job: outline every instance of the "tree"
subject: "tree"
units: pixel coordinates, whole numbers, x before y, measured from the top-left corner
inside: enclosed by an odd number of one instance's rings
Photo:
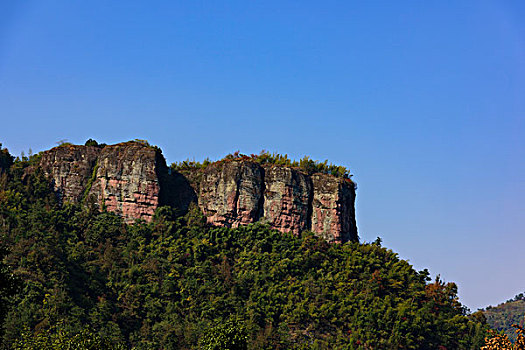
[[[87,329],[84,329],[77,333],[72,333],[64,330],[60,323],[56,326],[52,327],[45,331],[33,333],[26,328],[23,332],[21,339],[17,340],[13,346],[14,350],[60,350],[73,349],[96,350],[122,350],[126,348],[121,344],[114,344],[107,339],[96,334]]]
[[[10,167],[13,163],[14,157],[10,155],[10,154],[7,149],[2,149],[2,145],[0,142],[0,174],[3,170],[4,171]]]
[[[97,147],[99,145],[97,141],[93,139],[89,138],[91,139],[89,139],[85,142],[85,146],[92,146]]]
[[[8,308],[10,304],[10,297],[14,296],[17,292],[19,288],[20,284],[19,279],[14,276],[9,266],[6,265],[3,261],[6,255],[7,255],[7,251],[4,247],[0,246],[0,326],[2,325],[5,318],[7,316]],[[1,327],[0,330],[1,333]]]
[[[245,330],[241,323],[232,319],[230,319],[224,323],[219,323],[208,331],[206,333],[201,339],[200,344],[202,350],[247,350],[247,342],[248,338]]]
[[[513,345],[506,334],[499,334],[493,331],[490,332],[492,336],[485,339],[485,346],[481,347],[481,350],[525,350],[525,329],[515,324],[512,327],[516,328],[517,338]]]

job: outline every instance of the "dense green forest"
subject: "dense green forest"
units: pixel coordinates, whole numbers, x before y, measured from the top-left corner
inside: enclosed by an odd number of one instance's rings
[[[101,348],[118,349],[480,349],[487,327],[478,317],[467,316],[465,308],[458,302],[456,284],[430,278],[426,270],[418,271],[392,251],[381,246],[380,240],[365,244],[353,242],[331,245],[307,232],[300,237],[280,233],[260,223],[234,229],[210,227],[196,207],[180,217],[169,207],[159,207],[152,222],[127,225],[116,215],[99,209],[93,204],[60,206],[49,184],[32,159],[14,160],[4,149],[0,154],[0,296],[1,347],[7,349]]]
[[[487,320],[487,323],[494,329],[505,332],[511,340],[515,340],[517,335],[515,329],[512,325],[515,324],[524,327],[525,325],[525,297],[523,293],[520,293],[513,298],[495,307],[491,306],[487,307],[483,312]]]

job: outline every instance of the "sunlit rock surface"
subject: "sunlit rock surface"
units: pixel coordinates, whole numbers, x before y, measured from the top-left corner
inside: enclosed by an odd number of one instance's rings
[[[133,141],[104,147],[63,145],[42,153],[40,165],[52,183],[61,202],[83,203],[87,201],[122,216],[127,223],[137,219],[151,221],[157,208],[162,205],[168,205],[176,209],[178,213],[184,213],[193,201],[206,217],[209,224],[218,226],[235,227],[261,221],[282,232],[290,232],[297,235],[308,229],[332,243],[341,243],[358,240],[354,206],[355,198],[355,186],[350,180],[323,174],[308,175],[300,169],[280,166],[261,165],[251,160],[225,160],[214,163],[203,169],[189,170],[195,173],[180,173],[169,169],[159,149],[140,142]]]

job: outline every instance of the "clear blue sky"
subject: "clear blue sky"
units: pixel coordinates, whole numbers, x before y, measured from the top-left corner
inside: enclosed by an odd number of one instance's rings
[[[428,268],[432,274],[458,283],[461,301],[473,310],[506,300],[525,289],[525,63],[525,1],[381,1],[367,2],[335,1],[163,1],[153,3],[144,1],[55,1],[0,1],[0,140],[14,155],[51,148],[61,139],[83,144],[89,137],[108,144],[139,138],[161,147],[169,163],[185,159],[219,158],[230,152],[257,153],[264,148],[298,158],[307,155],[350,167],[358,184],[357,218],[362,241],[371,241],[381,235],[385,244],[419,269]]]

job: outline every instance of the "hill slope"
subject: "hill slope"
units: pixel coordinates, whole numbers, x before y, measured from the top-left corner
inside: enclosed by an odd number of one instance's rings
[[[487,320],[487,323],[490,327],[499,331],[504,331],[512,341],[516,339],[516,329],[512,327],[513,323],[523,327],[525,322],[525,297],[522,293],[509,300],[494,307],[490,306],[486,308],[483,312]]]
[[[260,223],[233,228],[210,226],[196,205],[182,217],[170,207],[158,207],[149,222],[142,221],[127,225],[114,213],[99,210],[96,205],[60,204],[44,174],[29,161],[17,161],[0,175],[0,241],[10,251],[3,260],[20,280],[20,291],[8,298],[0,296],[3,305],[10,301],[3,327],[2,345],[7,348],[22,338],[34,337],[51,332],[74,335],[87,330],[113,343],[140,349],[191,349],[204,347],[203,342],[221,339],[222,325],[229,325],[245,343],[240,349],[479,349],[484,333],[484,326],[467,318],[464,309],[458,301],[456,284],[429,280],[428,272],[414,270],[410,264],[379,244],[361,244],[354,242],[331,244],[307,231],[300,236],[282,233]]]

